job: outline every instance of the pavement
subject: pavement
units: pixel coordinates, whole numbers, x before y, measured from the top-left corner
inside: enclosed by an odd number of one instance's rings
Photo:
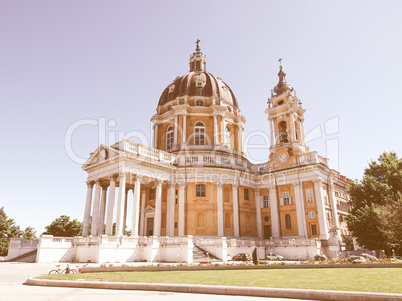
[[[56,268],[57,263],[32,263],[10,262],[0,262],[0,301],[41,300],[85,300],[108,301],[117,300],[121,301],[130,300],[169,300],[186,300],[190,298],[194,301],[203,300],[244,300],[248,301],[255,300],[276,300],[280,301],[299,300],[331,300],[348,301],[362,300],[369,301],[402,300],[402,294],[386,294],[308,290],[280,289],[220,286],[188,285],[154,284],[128,283],[113,283],[93,281],[56,281],[31,279],[31,277],[48,274],[49,271]],[[76,264],[72,263],[69,267],[74,268]],[[60,268],[65,268],[65,262]],[[27,278],[30,285],[26,285]]]
[[[280,301],[289,301],[289,299],[279,298],[265,298],[221,295],[217,294],[204,294],[180,293],[145,290],[123,290],[64,287],[35,286],[25,284],[26,280],[31,277],[48,274],[49,271],[56,268],[57,263],[32,263],[10,262],[0,262],[0,301],[72,301],[83,300],[88,301],[92,300],[101,301],[130,301],[134,300],[139,301],[147,300],[164,301],[205,301],[215,300],[222,301],[244,301],[255,301],[259,300]],[[69,266],[75,268],[74,263]],[[61,267],[67,266],[63,263]]]

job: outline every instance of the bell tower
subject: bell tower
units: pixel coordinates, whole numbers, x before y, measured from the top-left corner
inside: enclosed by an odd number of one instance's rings
[[[268,118],[270,129],[270,163],[277,168],[283,167],[285,168],[296,164],[296,155],[309,151],[305,141],[304,116],[305,109],[302,108],[300,99],[296,95],[296,91],[286,82],[286,75],[281,64],[282,59],[279,59],[280,64],[278,76],[280,80],[271,92],[271,96],[268,100],[268,107],[264,112],[268,114]]]

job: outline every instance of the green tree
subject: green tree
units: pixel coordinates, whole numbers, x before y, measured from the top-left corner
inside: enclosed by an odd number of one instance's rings
[[[70,217],[65,215],[61,215],[60,217],[55,219],[51,224],[45,227],[46,231],[41,234],[49,235],[65,237],[70,237],[77,236],[81,235],[83,226],[81,222],[80,222],[75,219],[70,221]]]
[[[22,235],[22,231],[21,231],[19,226],[15,224],[15,223],[14,219],[8,217],[5,212],[3,207],[1,207],[0,210],[0,256],[5,256],[7,255],[9,243],[11,238],[18,238]]]
[[[349,251],[354,250],[353,237],[350,235],[342,235],[342,241],[344,242],[346,246],[346,250]]]
[[[369,249],[385,249],[387,254],[391,253],[393,248],[396,251],[401,249],[402,237],[402,159],[399,159],[395,152],[385,152],[379,156],[378,161],[371,161],[368,168],[364,170],[363,180],[354,182],[349,190],[352,200],[352,210],[350,214],[347,218],[348,226],[359,244]]]
[[[22,234],[22,238],[28,240],[34,240],[38,239],[36,235],[36,231],[32,226],[31,228],[30,226],[26,228]]]

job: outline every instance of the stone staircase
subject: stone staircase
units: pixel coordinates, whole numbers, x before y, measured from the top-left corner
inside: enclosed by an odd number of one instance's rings
[[[193,255],[193,262],[196,263],[200,263],[215,262],[220,261],[222,260],[213,255],[208,253],[207,251],[195,245],[194,244]]]
[[[26,253],[12,259],[8,260],[10,262],[23,262],[32,263],[36,262],[36,260],[37,250],[33,250],[33,251]]]

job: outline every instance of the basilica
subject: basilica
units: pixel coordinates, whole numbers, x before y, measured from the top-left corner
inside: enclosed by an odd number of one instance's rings
[[[240,105],[231,88],[223,80],[207,71],[207,61],[197,40],[195,51],[189,59],[189,72],[175,78],[162,92],[154,114],[151,118],[153,135],[151,147],[125,140],[112,145],[100,145],[82,167],[88,174],[82,237],[67,238],[41,237],[36,261],[124,262],[149,261],[193,262],[195,250],[207,252],[217,260],[226,261],[241,252],[251,254],[256,248],[259,259],[264,259],[270,253],[279,254],[289,259],[310,259],[319,253],[333,258],[343,248],[342,235],[349,234],[344,217],[348,214],[350,199],[346,191],[351,181],[329,167],[328,160],[309,148],[305,142],[304,114],[306,110],[294,90],[287,82],[283,66],[279,65],[278,82],[271,91],[266,110],[268,122],[266,130],[270,136],[269,160],[262,164],[252,164],[245,155],[244,140],[245,117],[241,115]]]

